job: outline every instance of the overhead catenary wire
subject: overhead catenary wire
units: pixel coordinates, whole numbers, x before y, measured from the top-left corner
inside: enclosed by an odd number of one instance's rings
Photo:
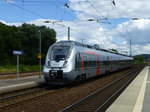
[[[92,27],[96,30],[98,30],[96,28],[92,26],[85,20],[80,18],[80,20],[81,20],[88,25]],[[73,17],[73,19],[76,18],[74,15],[72,15],[69,13],[64,9],[63,9],[65,13],[66,14]],[[75,29],[71,28],[70,28],[71,30],[76,32],[77,33],[79,32],[75,31]],[[52,3],[57,7],[58,7],[57,4]],[[70,8],[68,4],[67,5],[68,7],[66,8]],[[64,5],[65,5],[65,4],[64,3]],[[83,35],[83,34],[82,33],[82,35]]]
[[[123,38],[127,40],[127,43],[129,40],[130,48],[129,46],[130,52],[130,57],[132,53],[131,52],[131,38],[128,38],[118,30],[118,32],[122,35],[120,36],[125,37]],[[120,19],[122,18],[120,13],[116,6],[116,4],[115,0],[112,0],[112,3],[115,9],[116,9],[116,13],[117,12]],[[129,33],[127,29],[124,25],[123,23],[122,25],[125,29],[127,36],[128,34]]]
[[[19,8],[22,10],[22,16],[23,16],[23,10],[28,12],[39,17],[43,18],[43,19],[49,19],[47,17],[45,17],[27,9],[26,9],[23,7],[23,4],[21,8],[21,7],[11,2],[9,2],[8,0],[3,0],[10,4],[16,7]],[[73,17],[73,19],[76,18],[74,15],[71,15],[66,10],[64,10],[64,14],[68,14],[68,15]],[[51,1],[52,4],[55,5],[56,7],[59,7],[55,3],[54,1]],[[27,2],[27,1],[21,1],[22,2],[22,4],[24,3]],[[86,20],[83,20],[85,22],[86,21],[86,23],[91,26],[90,24],[87,23],[87,21]],[[22,21],[23,21],[23,17],[22,17]],[[31,1],[28,1],[28,2],[31,2]],[[42,2],[44,2],[42,1]],[[20,1],[19,1],[20,2]],[[34,1],[35,2],[35,1]],[[65,2],[66,3],[66,2]],[[82,19],[81,19],[82,20]]]
[[[105,22],[101,22],[106,24],[110,24],[113,25],[106,19],[108,18],[105,18],[102,14],[103,20],[107,21]],[[88,25],[91,26],[87,21],[88,20],[81,19],[80,17],[80,21],[81,20]],[[98,29],[92,26],[96,31]],[[69,8],[68,3],[67,5],[68,7],[66,8]],[[89,0],[85,1],[88,2],[89,2]],[[105,1],[106,1],[107,0],[105,0]],[[56,4],[55,3],[55,5],[56,5]],[[98,10],[97,9],[97,11],[98,11]],[[99,13],[100,13],[100,12],[99,11]],[[70,14],[69,13],[69,15],[70,15]],[[71,14],[71,16],[72,16],[72,15]],[[74,31],[75,31],[75,30],[74,29]],[[77,33],[78,33],[78,32],[77,31]]]
[[[42,0],[26,0],[23,2],[30,3],[49,3],[62,4],[66,3],[66,1],[56,1]],[[85,3],[89,1],[87,0],[83,1],[72,1],[74,2],[70,1],[72,3]],[[16,2],[22,2],[19,0],[12,0]],[[91,2],[96,2],[96,0],[88,0]],[[108,1],[106,0],[100,0],[103,1]],[[4,0],[7,1],[9,0]],[[68,3],[69,3],[69,2],[68,1]]]
[[[19,6],[13,3],[8,1],[9,0],[2,0],[10,4],[11,5],[12,5],[20,9],[32,14],[42,18],[44,19],[48,19],[48,18],[41,15],[39,15],[39,14],[24,8],[22,4],[22,6]],[[51,21],[52,24],[57,23],[55,21]],[[56,24],[58,25],[62,25],[60,26],[68,27],[66,26],[61,24]],[[23,13],[22,15],[22,22],[23,20]],[[21,1],[24,2],[24,1],[25,0]]]
[[[87,0],[88,2],[98,13],[108,24],[112,24],[108,21],[108,18],[104,17],[101,13],[91,2]]]
[[[17,5],[12,2],[10,2],[7,0],[6,1],[6,2],[21,9],[30,13],[39,17],[46,19],[48,19],[48,18],[41,15],[37,13],[36,13],[24,8],[23,6],[21,7]],[[91,26],[95,29],[97,30],[97,29],[87,22],[87,21],[80,18],[80,20],[83,20],[83,22]],[[112,25],[108,20],[108,18],[106,18],[102,15],[101,15],[104,19],[106,22],[107,23]],[[75,16],[70,14],[65,10],[65,12],[64,10],[65,14],[67,14],[74,17],[73,18],[73,19],[76,18]],[[55,1],[51,1],[52,4],[56,6],[57,6],[57,5]],[[91,2],[89,3],[93,2],[88,0],[84,2],[89,2],[87,3]],[[56,2],[58,3],[67,3],[65,2]],[[60,24],[63,26],[67,27],[67,26]],[[23,3],[27,2],[28,1],[24,1]],[[57,25],[61,25],[56,23],[55,23]],[[41,1],[42,3],[45,1]],[[99,13],[101,12],[97,10]],[[23,22],[23,18],[22,16],[22,20]],[[73,28],[70,29],[73,30]],[[37,0],[36,2],[38,2]],[[105,1],[106,1],[107,0],[105,0]],[[34,0],[34,2],[35,2],[35,1]],[[47,0],[47,2],[48,2],[48,1]],[[49,0],[49,2],[50,2],[50,1]],[[93,4],[93,6],[94,6],[94,5]],[[96,8],[96,7],[95,6],[95,8]],[[63,17],[63,19],[64,19],[64,18]],[[74,31],[75,31],[75,30],[74,29]]]
[[[13,3],[8,1],[9,0],[3,0],[10,4],[16,7],[26,11],[32,14],[45,19],[49,19],[45,17],[36,13],[24,8],[25,7],[21,7]]]
[[[98,13],[107,23],[108,21],[108,24],[110,24],[114,29],[115,27],[110,21],[109,23],[108,18],[105,18],[101,13],[93,4],[88,1],[88,2]],[[115,8],[116,6],[115,0],[111,0],[111,1],[114,6]],[[118,31],[123,37],[127,39],[124,34],[123,34],[119,31]],[[119,11],[116,9],[118,13],[120,18],[121,18]],[[127,28],[126,31],[127,33]],[[131,52],[131,50],[129,51]],[[131,55],[131,53],[129,54]],[[131,39],[130,38],[130,40],[131,40]]]
[[[116,8],[116,4],[115,0],[112,0],[113,7],[114,7],[119,17],[119,19],[122,19],[121,15],[117,7]],[[120,34],[128,41],[131,39],[127,39],[127,37],[123,34]],[[125,28],[124,24],[122,24],[125,29],[125,30],[128,36],[128,31],[126,27]],[[121,33],[121,32],[120,31],[120,33]]]
[[[24,13],[23,9],[24,5],[24,0],[22,0],[22,24],[24,20],[23,21],[24,17]]]

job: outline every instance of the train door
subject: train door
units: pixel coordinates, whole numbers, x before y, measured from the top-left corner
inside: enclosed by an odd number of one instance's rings
[[[75,63],[75,70],[78,71],[80,70],[82,66],[81,65],[82,61],[81,56],[81,54],[79,53],[76,54]]]
[[[105,73],[109,73],[110,71],[110,60],[108,55],[105,63]]]

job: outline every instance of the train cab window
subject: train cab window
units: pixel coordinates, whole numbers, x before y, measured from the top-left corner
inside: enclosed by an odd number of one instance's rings
[[[54,60],[58,61],[67,59],[69,56],[68,55],[70,48],[69,46],[53,46],[51,53],[51,59]]]

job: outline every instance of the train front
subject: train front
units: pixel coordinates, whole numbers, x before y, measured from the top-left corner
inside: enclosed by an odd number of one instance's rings
[[[58,85],[56,84],[62,85],[67,84],[71,82],[71,79],[69,79],[69,74],[71,74],[71,72],[74,66],[72,63],[73,61],[73,53],[72,55],[73,49],[73,45],[72,43],[68,41],[69,42],[58,42],[52,45],[49,49],[47,54],[45,63],[43,71],[44,71],[44,75],[45,81],[49,84],[53,84]]]

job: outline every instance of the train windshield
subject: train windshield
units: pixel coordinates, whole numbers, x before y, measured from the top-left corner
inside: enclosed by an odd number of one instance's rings
[[[51,56],[51,60],[57,60],[55,61],[65,60],[68,56],[69,51],[70,47],[71,46],[54,46],[52,47]]]

